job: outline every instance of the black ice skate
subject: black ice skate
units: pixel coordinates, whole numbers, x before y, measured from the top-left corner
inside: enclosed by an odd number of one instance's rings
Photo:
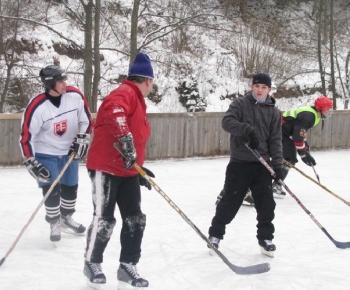
[[[57,222],[50,223],[50,229],[51,227],[50,235],[50,239],[52,242],[56,242],[61,240],[61,235],[60,220],[55,221]]]
[[[118,268],[117,274],[117,278],[120,282],[119,289],[124,289],[128,287],[123,283],[126,283],[135,287],[148,287],[149,283],[149,282],[141,277],[138,273],[135,265],[127,263],[120,263],[119,270]]]
[[[74,234],[79,235],[84,235],[86,230],[86,229],[83,225],[76,222],[74,220],[71,215],[66,215],[68,216],[61,216],[61,230],[66,233]]]
[[[277,198],[282,199],[286,196],[286,192],[283,191],[282,186],[278,183],[274,182],[272,185],[273,194],[274,198]]]
[[[103,288],[103,286],[106,282],[106,278],[102,270],[101,264],[99,263],[93,263],[86,261],[85,260],[83,273],[87,278],[87,285],[93,289],[98,290],[104,289]]]
[[[259,244],[261,249],[261,253],[262,253],[268,256],[273,258],[274,256],[274,251],[276,250],[276,246],[273,244],[271,240],[259,240]]]
[[[220,248],[219,247],[220,239],[217,238],[212,236],[208,236],[210,237],[208,238],[212,246],[216,249]],[[216,254],[214,250],[208,245],[206,246],[210,249],[209,252],[210,255],[214,255]]]
[[[242,204],[244,205],[253,206],[254,206],[254,200],[252,196],[252,194],[250,190],[250,188],[247,192],[247,193],[244,199]]]

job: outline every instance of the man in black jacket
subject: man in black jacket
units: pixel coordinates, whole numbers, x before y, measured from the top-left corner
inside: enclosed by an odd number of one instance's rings
[[[255,156],[246,145],[255,150],[271,165],[276,173],[276,180],[282,179],[282,154],[281,117],[280,112],[275,105],[275,99],[270,96],[271,86],[271,79],[266,73],[255,74],[251,86],[252,90],[245,97],[236,99],[231,103],[222,121],[222,128],[230,134],[230,161],[227,167],[224,187],[225,193],[218,205],[209,230],[209,239],[212,245],[217,248],[220,241],[224,237],[226,225],[232,221],[237,214],[249,187],[254,198],[257,215],[257,238],[263,254],[273,257],[276,248],[272,241],[274,237],[274,226],[272,222],[274,218],[275,203],[272,191],[272,176],[266,168]]]

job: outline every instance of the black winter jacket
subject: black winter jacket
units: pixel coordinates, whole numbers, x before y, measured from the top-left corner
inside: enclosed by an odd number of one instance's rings
[[[255,156],[245,145],[248,135],[254,127],[255,132],[259,139],[259,146],[257,150],[262,157],[276,169],[282,167],[282,153],[281,114],[275,105],[275,99],[268,95],[265,103],[258,103],[250,91],[245,97],[236,99],[230,104],[229,108],[226,112],[222,121],[222,128],[230,134],[230,162],[259,162]]]

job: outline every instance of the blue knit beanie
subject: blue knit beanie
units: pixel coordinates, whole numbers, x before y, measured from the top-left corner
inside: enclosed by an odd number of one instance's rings
[[[152,79],[154,78],[153,67],[152,69],[151,61],[148,55],[144,53],[140,52],[136,55],[134,62],[132,64],[129,69],[128,76],[137,76],[144,77]]]
[[[254,75],[253,79],[252,84],[264,84],[268,86],[270,89],[271,87],[271,80],[270,76],[264,73],[259,73],[255,75]]]

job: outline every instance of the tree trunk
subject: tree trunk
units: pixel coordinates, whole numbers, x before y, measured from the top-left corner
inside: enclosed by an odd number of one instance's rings
[[[319,67],[321,81],[322,89],[322,95],[326,95],[325,75],[324,66],[323,68],[322,49],[322,15],[324,11],[323,6],[323,0],[321,0],[320,3],[317,15],[317,21],[316,19],[317,25],[317,52]]]
[[[85,39],[84,40],[85,42],[83,54],[84,64],[84,94],[87,99],[90,107],[94,103],[94,99],[92,93],[92,89],[93,67],[93,57],[92,42],[93,12],[93,1],[89,0],[87,4],[84,4],[84,1],[80,1],[83,5],[85,12],[85,23],[84,30],[85,28],[84,35]]]
[[[131,65],[138,51],[137,42],[138,33],[137,32],[138,27],[138,23],[140,0],[134,0],[134,2],[131,19],[131,30],[130,49],[130,56],[129,65]]]
[[[335,79],[335,74],[334,55],[334,32],[333,13],[333,0],[330,0],[330,27],[330,33],[329,31],[330,37],[330,50],[331,70],[331,84],[333,99],[333,109],[336,110],[336,98]]]
[[[90,102],[90,108],[91,112],[97,112],[97,105],[98,95],[99,89],[98,91],[100,80],[101,75],[100,70],[101,70],[100,65],[100,52],[99,48],[100,36],[100,27],[101,5],[101,0],[96,0],[95,15],[95,19],[94,40],[94,71],[93,82],[92,97],[91,95],[92,102]]]

